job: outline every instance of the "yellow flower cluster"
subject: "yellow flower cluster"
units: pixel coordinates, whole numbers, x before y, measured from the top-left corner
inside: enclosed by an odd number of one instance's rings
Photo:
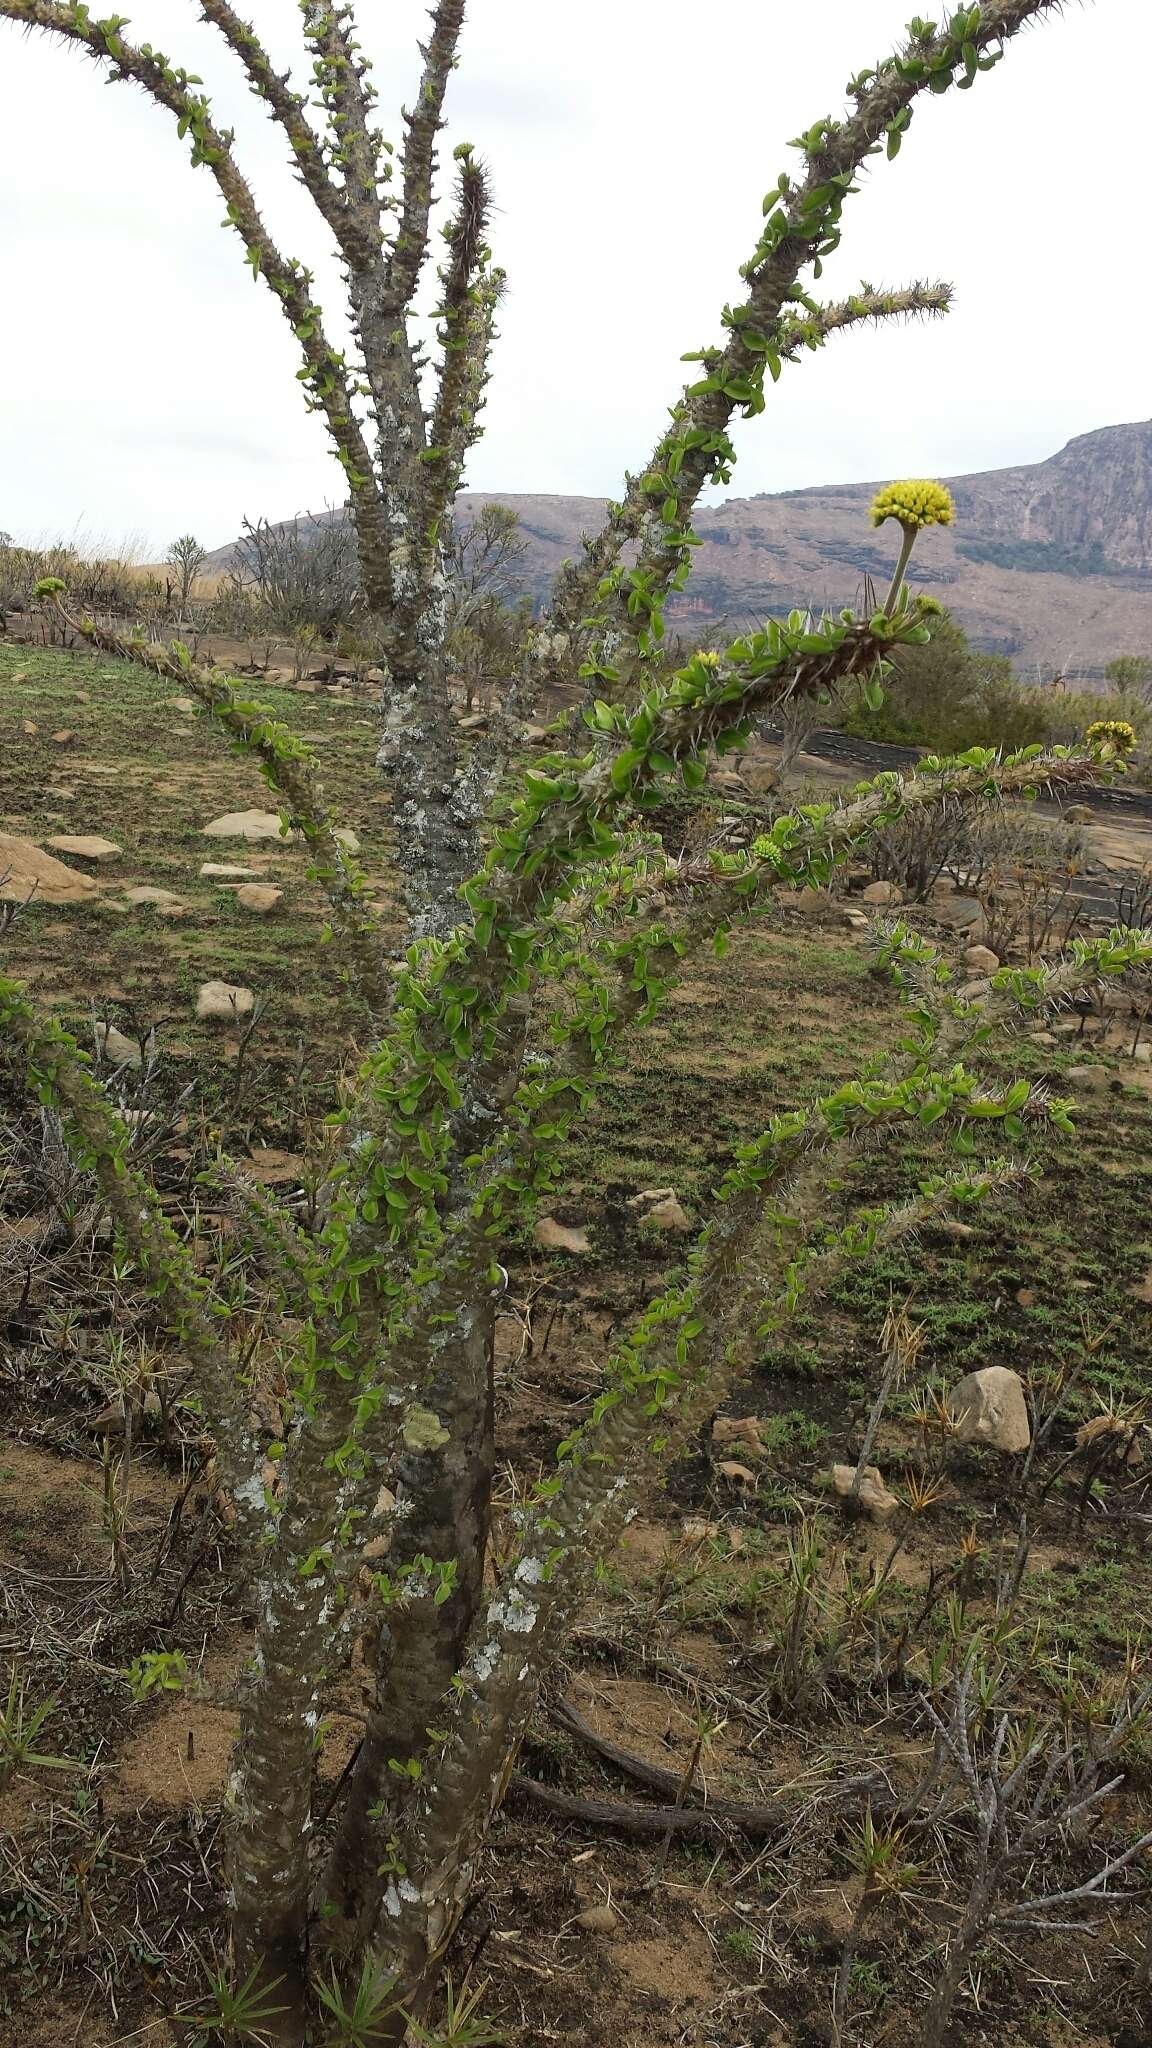
[[[917,529],[937,524],[948,525],[953,524],[955,509],[951,495],[942,484],[930,479],[908,479],[891,483],[878,492],[870,508],[870,520],[877,527],[889,518],[895,518],[906,528]]]
[[[1129,722],[1120,720],[1097,720],[1088,726],[1085,733],[1086,744],[1095,749],[1124,756],[1132,751],[1138,742],[1135,729]]]

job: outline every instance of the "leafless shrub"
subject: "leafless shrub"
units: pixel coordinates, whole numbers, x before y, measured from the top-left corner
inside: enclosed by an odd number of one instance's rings
[[[335,637],[342,627],[355,623],[363,614],[364,606],[354,528],[346,518],[330,510],[321,517],[306,515],[273,525],[265,519],[244,520],[241,538],[236,542],[234,574],[240,589],[252,591],[265,618],[279,632],[291,633],[309,626],[325,637]]]

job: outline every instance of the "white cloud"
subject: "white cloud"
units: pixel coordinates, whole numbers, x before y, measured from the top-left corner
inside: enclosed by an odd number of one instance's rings
[[[493,243],[511,278],[482,443],[469,480],[484,489],[609,493],[643,458],[684,375],[679,354],[711,338],[759,227],[761,194],[790,160],[786,138],[841,102],[846,76],[887,49],[902,27],[901,0],[813,0],[797,11],[731,0],[721,16],[681,0],[584,0],[579,12],[522,0],[473,0],[444,148],[467,136],[491,163],[498,201]],[[844,243],[820,289],[943,275],[957,287],[948,322],[843,339],[783,378],[762,418],[739,430],[738,493],[905,472],[954,472],[1043,457],[1074,433],[1150,413],[1145,361],[1152,293],[1136,242],[1152,33],[1148,0],[1102,0],[1027,31],[972,91],[923,102],[897,162],[877,161],[846,210]],[[300,402],[293,341],[268,294],[251,283],[207,172],[191,170],[166,114],[71,51],[0,21],[0,163],[8,301],[0,336],[1,527],[31,536],[75,526],[159,543],[191,526],[213,545],[232,536],[243,514],[278,516],[339,498],[342,478]],[[283,246],[313,264],[330,301],[338,283],[323,236],[285,167],[275,134],[224,49],[184,0],[140,0],[130,31],[203,74]],[[363,1],[363,41],[376,60],[384,131],[398,136],[397,107],[413,93],[426,14],[416,0]],[[254,17],[282,63],[301,56],[291,0],[255,0]]]

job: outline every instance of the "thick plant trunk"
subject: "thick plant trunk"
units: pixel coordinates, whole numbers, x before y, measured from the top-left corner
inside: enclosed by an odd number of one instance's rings
[[[347,1405],[334,1399],[300,1442],[289,1486],[256,1587],[259,1615],[251,1672],[243,1701],[231,1786],[234,1810],[229,1860],[238,1979],[255,1969],[269,2006],[283,2008],[261,2026],[275,2048],[301,2048],[305,2034],[313,1775],[319,1712],[318,1686],[330,1649],[335,1591],[326,1565],[309,1563],[330,1542],[333,1512],[328,1461],[347,1435]]]
[[[426,1450],[403,1449],[396,1466],[396,1536],[386,1565],[393,1579],[418,1559],[457,1565],[450,1594],[438,1604],[426,1575],[412,1581],[422,1590],[389,1610],[376,1643],[376,1690],[326,1878],[326,1904],[337,1908],[327,1930],[340,1949],[354,1956],[370,1941],[385,1884],[391,1818],[409,1782],[403,1768],[427,1749],[482,1598],[494,1472],[493,1369],[494,1302],[482,1301],[473,1312],[469,1330],[442,1351],[427,1407],[448,1434],[444,1443]]]

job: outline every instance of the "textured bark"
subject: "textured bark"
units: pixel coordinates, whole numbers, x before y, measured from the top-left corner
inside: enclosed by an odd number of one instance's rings
[[[330,1459],[347,1437],[347,1403],[336,1398],[309,1426],[291,1465],[287,1494],[281,1506],[270,1556],[258,1587],[258,1619],[251,1672],[244,1691],[231,1788],[234,1811],[229,1860],[233,1901],[233,1927],[241,1976],[256,1966],[264,1983],[284,1979],[269,1999],[289,2005],[276,2040],[293,2045],[300,2039],[295,2014],[307,1970],[312,1782],[319,1716],[318,1691],[330,1654],[340,1588],[328,1556],[335,1521]]]
[[[340,1911],[327,1930],[339,1947],[358,1954],[370,1939],[384,1890],[380,1867],[406,1782],[389,1769],[425,1754],[478,1609],[483,1589],[494,1465],[492,1374],[493,1305],[485,1302],[473,1312],[470,1328],[441,1353],[438,1372],[428,1389],[427,1402],[450,1437],[444,1446],[421,1452],[402,1450],[395,1463],[393,1481],[397,1496],[396,1535],[387,1561],[392,1574],[421,1556],[458,1565],[452,1595],[437,1607],[430,1592],[386,1611],[376,1645],[376,1694],[349,1787],[342,1823],[325,1882],[326,1903]],[[375,1817],[368,1811],[382,1800],[385,1810]]]

